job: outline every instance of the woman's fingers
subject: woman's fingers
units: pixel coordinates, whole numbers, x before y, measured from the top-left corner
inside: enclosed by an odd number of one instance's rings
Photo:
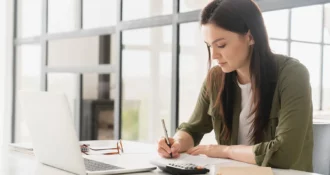
[[[180,146],[179,142],[178,142],[174,139],[173,138],[169,138],[170,146],[167,145],[165,138],[162,138],[158,140],[158,142],[157,146],[158,146],[157,150],[160,156],[168,158],[170,157],[170,154],[172,154],[172,158],[176,158],[180,156]]]
[[[166,152],[163,148],[159,147],[158,150],[158,154],[162,157],[169,158],[170,156],[170,154]]]
[[[178,158],[180,155],[180,153],[176,152],[177,153],[172,153],[172,157],[174,158]]]
[[[166,143],[164,138],[162,138],[158,140],[158,148],[160,148],[164,149],[167,153],[171,153],[171,149],[170,148]]]
[[[178,142],[174,142],[173,144],[172,142],[171,149],[170,147],[172,154],[178,154],[180,151],[180,144]]]

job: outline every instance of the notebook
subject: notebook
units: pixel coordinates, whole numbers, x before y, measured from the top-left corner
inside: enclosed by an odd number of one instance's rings
[[[217,172],[217,175],[252,175],[274,175],[271,168],[269,167],[220,167]]]

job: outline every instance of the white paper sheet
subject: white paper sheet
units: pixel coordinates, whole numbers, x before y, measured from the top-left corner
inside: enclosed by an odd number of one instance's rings
[[[168,158],[156,157],[152,160],[152,162],[156,162],[159,164],[166,164],[164,165],[171,163],[191,163],[193,164],[202,166],[219,164],[231,162],[232,161],[228,159],[212,158],[208,157],[204,155],[199,155],[195,156],[184,153],[180,155],[179,158],[172,159]]]

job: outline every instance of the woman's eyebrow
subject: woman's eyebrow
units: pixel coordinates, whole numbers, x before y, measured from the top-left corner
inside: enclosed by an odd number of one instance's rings
[[[211,43],[211,45],[218,41],[225,39],[223,38],[219,38],[215,40]],[[205,40],[204,42],[207,44],[208,44]]]

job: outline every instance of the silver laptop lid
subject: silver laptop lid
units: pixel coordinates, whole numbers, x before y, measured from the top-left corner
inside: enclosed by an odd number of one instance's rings
[[[86,172],[82,156],[80,150],[79,142],[74,127],[73,117],[71,115],[68,102],[66,97],[64,94],[48,92],[19,91],[18,98],[22,117],[26,120],[31,136],[33,144],[34,152],[38,160],[42,163],[77,174],[86,174]]]

